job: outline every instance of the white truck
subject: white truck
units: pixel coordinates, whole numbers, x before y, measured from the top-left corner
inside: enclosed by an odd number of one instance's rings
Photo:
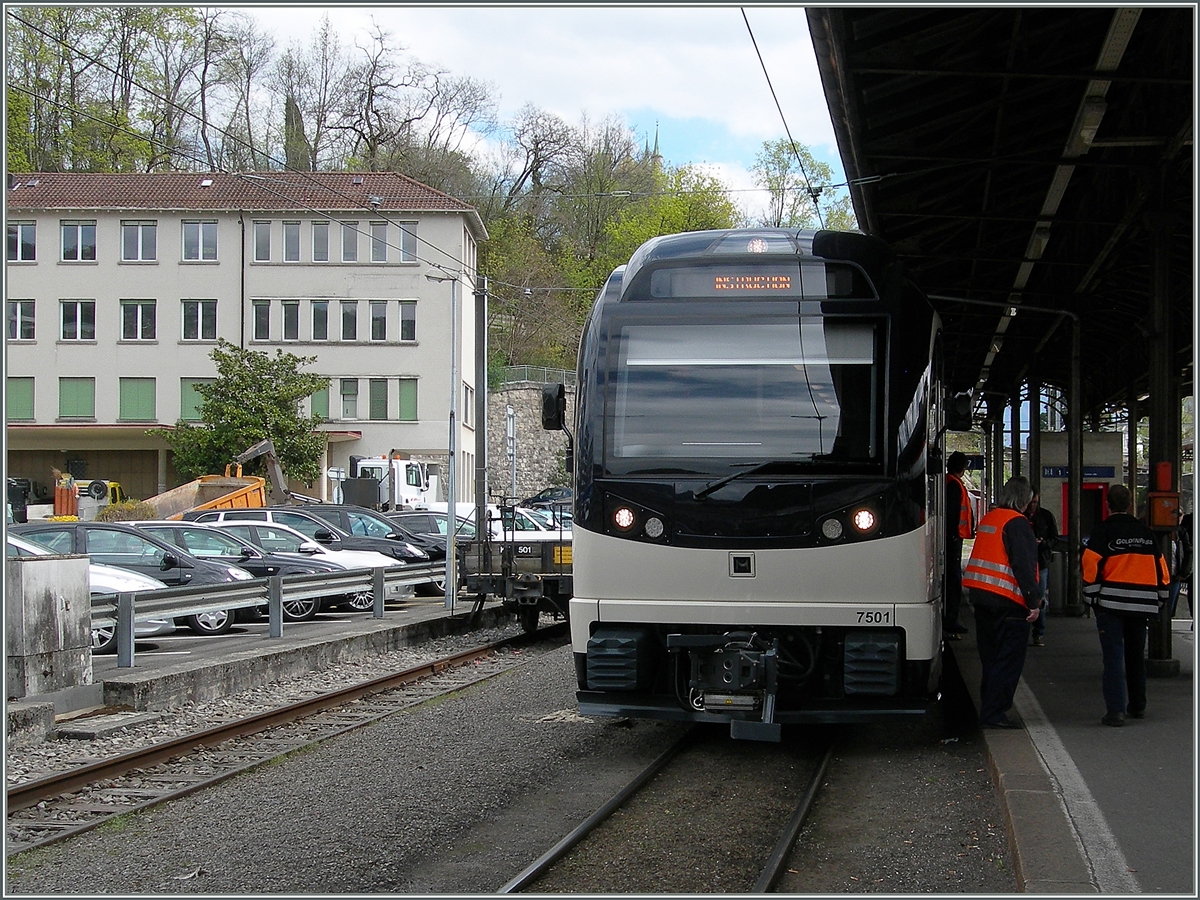
[[[396,450],[392,450],[388,455],[376,457],[350,456],[350,479],[371,478],[378,482],[377,501],[373,504],[363,504],[389,510],[416,509],[427,509],[440,499],[438,464],[414,459]]]

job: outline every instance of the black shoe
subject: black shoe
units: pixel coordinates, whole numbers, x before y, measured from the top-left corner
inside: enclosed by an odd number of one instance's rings
[[[957,634],[964,634],[969,633],[966,627],[957,623],[946,625],[944,630],[950,633]]]
[[[1023,726],[1006,718],[1001,719],[981,723],[981,727],[986,728],[1013,729],[1018,729]]]
[[[1125,714],[1121,713],[1110,713],[1103,716],[1101,720],[1102,724],[1114,727],[1122,727],[1125,723]]]
[[[1145,709],[1135,710],[1129,709],[1126,714],[1129,718],[1138,719],[1143,719],[1145,716]]]

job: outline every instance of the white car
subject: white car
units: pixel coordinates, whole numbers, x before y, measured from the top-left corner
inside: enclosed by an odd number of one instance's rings
[[[89,562],[89,590],[92,597],[111,594],[160,590],[169,586],[147,575],[118,567]],[[135,638],[145,638],[172,634],[176,629],[172,619],[149,619],[135,622],[134,630]],[[7,556],[49,556],[54,554],[46,548],[13,534],[7,534]],[[107,625],[91,629],[93,652],[116,652],[115,626]]]
[[[519,507],[502,509],[497,504],[487,504],[485,511],[491,540],[531,542],[553,541],[570,542],[573,536],[571,529],[550,528],[536,512]],[[469,522],[474,523],[475,507],[460,503],[455,506],[459,516]],[[446,513],[447,503],[429,503],[428,511]]]
[[[374,551],[341,549],[331,549],[289,526],[280,523],[254,520],[224,520],[205,523],[230,533],[266,551],[284,555],[291,554],[332,564],[345,569],[367,569],[400,567],[400,563],[394,558]],[[369,591],[349,596],[342,604],[354,610],[363,611],[372,609],[374,604],[373,595]],[[396,586],[397,593],[389,597],[393,599],[412,597],[414,591],[411,585]]]

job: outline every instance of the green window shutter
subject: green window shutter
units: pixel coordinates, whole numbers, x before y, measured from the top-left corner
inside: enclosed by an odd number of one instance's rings
[[[64,418],[95,418],[95,378],[59,378],[59,417]]]
[[[6,412],[8,420],[34,420],[34,379],[30,377],[8,377],[6,385]]]
[[[400,401],[399,412],[399,420],[404,421],[417,421],[417,379],[399,379],[399,397]]]
[[[386,379],[369,379],[369,418],[373,420],[384,420],[388,418],[388,384]]]
[[[185,421],[201,421],[200,408],[203,398],[196,389],[198,385],[214,383],[215,379],[207,378],[181,378],[181,387],[180,418]]]
[[[327,387],[314,392],[311,396],[310,408],[312,416],[318,416],[327,421],[329,417],[329,389]]]
[[[123,421],[154,421],[156,417],[156,381],[152,378],[119,378],[119,419]]]

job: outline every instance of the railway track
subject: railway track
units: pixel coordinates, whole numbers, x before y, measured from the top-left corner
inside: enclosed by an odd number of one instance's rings
[[[547,641],[561,641],[567,625],[561,624],[492,642],[374,679],[304,699],[251,716],[9,787],[7,791],[7,856],[51,843],[95,828],[117,816],[136,812],[201,790],[279,758],[425,702],[492,678],[523,663],[524,658],[507,651]]]
[[[691,729],[578,826],[500,889],[498,893],[517,893],[536,885],[536,890],[626,891],[628,884],[606,888],[594,883],[575,885],[570,874],[545,881],[555,867],[578,851],[586,856],[586,841],[601,826],[612,827],[617,813],[646,791],[671,766],[690,766],[687,755],[708,752],[696,729]],[[758,858],[765,859],[752,887],[727,885],[726,889],[738,892],[769,893],[784,872],[806,817],[817,795],[836,745],[835,733],[831,730],[823,734],[817,747],[808,748],[800,754],[809,767],[807,780],[783,827],[777,830],[775,844]],[[634,849],[644,840],[654,840],[646,834],[646,822],[635,817],[632,825],[616,825],[616,831],[626,831],[614,841]],[[731,779],[743,780],[749,797],[758,796],[769,781],[759,771],[730,774]],[[668,789],[651,803],[664,812],[686,810],[686,797],[676,796]],[[657,885],[652,890],[684,891],[705,890],[703,886]],[[774,746],[754,745],[757,752],[786,754],[788,750]],[[597,861],[603,859],[605,866],[612,861],[612,851],[596,853]],[[711,857],[716,865],[720,865],[721,854],[714,848]],[[742,788],[726,784],[727,793],[736,793]],[[595,869],[585,861],[575,868]],[[652,827],[651,834],[666,834]],[[631,859],[621,856],[627,867]],[[723,837],[728,841],[733,829]]]

